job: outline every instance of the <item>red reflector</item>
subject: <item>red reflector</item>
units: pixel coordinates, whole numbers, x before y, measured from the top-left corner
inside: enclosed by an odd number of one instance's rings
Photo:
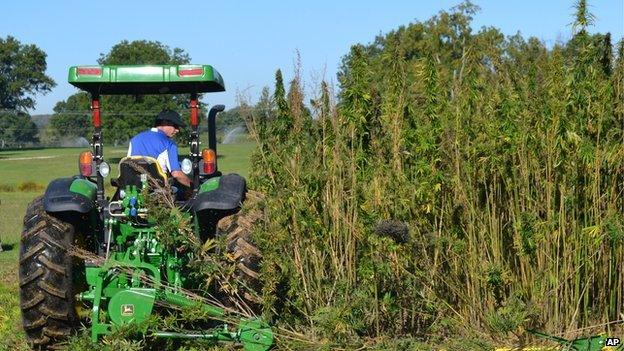
[[[86,176],[91,176],[93,173],[93,169],[91,164],[80,164],[80,171],[81,175]]]
[[[203,169],[205,174],[213,174],[215,171],[215,164],[213,163],[204,163]]]
[[[199,76],[203,74],[204,72],[203,67],[200,67],[198,68],[181,69],[178,71],[178,75],[181,76]]]
[[[99,67],[78,67],[77,70],[77,74],[80,75],[101,75],[102,73],[102,69]]]
[[[213,174],[216,170],[216,154],[214,150],[210,149],[203,149],[202,152],[202,158],[204,162],[203,166],[203,170],[205,174]]]

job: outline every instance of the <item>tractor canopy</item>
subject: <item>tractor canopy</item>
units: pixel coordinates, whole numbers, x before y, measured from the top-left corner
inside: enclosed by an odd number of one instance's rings
[[[72,66],[69,70],[68,82],[80,89],[89,92],[92,96],[107,95],[134,95],[157,94],[183,94],[188,93],[192,94],[225,91],[224,83],[220,74],[210,65],[102,65],[100,66]]]

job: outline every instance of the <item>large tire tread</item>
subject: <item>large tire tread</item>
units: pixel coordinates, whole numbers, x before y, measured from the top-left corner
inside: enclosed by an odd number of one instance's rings
[[[79,320],[75,309],[76,303],[73,288],[73,270],[76,264],[76,259],[70,255],[69,250],[74,242],[74,225],[46,213],[43,207],[43,197],[38,197],[30,203],[24,218],[24,227],[21,239],[19,267],[20,293],[20,304],[23,326],[30,346],[36,349],[46,349],[53,348],[71,336],[79,325]]]
[[[231,299],[242,299],[245,304],[255,313],[259,312],[261,308],[262,284],[260,277],[260,264],[262,260],[262,254],[258,248],[253,242],[251,236],[254,225],[262,218],[262,211],[255,206],[260,197],[253,192],[250,192],[246,206],[250,209],[223,219],[219,224],[219,232],[226,237],[226,245],[228,254],[236,261],[236,269],[235,274],[240,283],[239,288],[237,292],[238,296],[232,296]]]

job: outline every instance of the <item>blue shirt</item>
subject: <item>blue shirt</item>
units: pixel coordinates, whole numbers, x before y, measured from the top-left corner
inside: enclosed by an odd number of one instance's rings
[[[181,168],[178,159],[178,149],[176,144],[162,131],[156,128],[150,128],[152,129],[140,133],[131,139],[130,142],[127,156],[148,156],[157,159],[163,170],[170,173],[173,171],[179,171]]]

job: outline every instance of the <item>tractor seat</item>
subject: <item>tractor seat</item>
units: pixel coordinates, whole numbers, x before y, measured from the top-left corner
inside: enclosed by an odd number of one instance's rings
[[[141,174],[147,174],[148,185],[153,186],[154,181],[159,187],[166,187],[168,178],[157,160],[151,157],[139,156],[131,156],[122,158],[119,163],[119,177],[115,180],[111,179],[111,184],[121,189],[122,189],[129,185],[133,185],[140,189],[142,187]]]

